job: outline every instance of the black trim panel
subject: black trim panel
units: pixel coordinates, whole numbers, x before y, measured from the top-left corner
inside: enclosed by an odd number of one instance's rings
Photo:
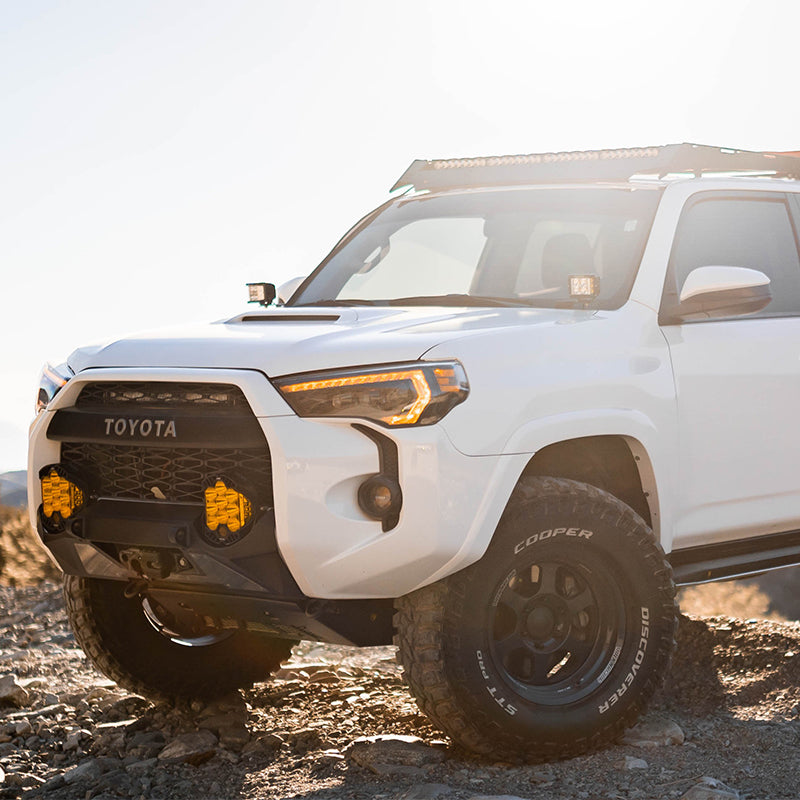
[[[375,443],[378,449],[380,474],[394,481],[400,488],[399,475],[399,457],[396,443],[388,437],[369,427],[362,424],[352,424],[353,428],[364,435]],[[401,488],[400,501],[395,512],[382,520],[382,529],[384,533],[397,527],[402,506],[402,490]]]
[[[742,577],[777,568],[800,565],[800,529],[717,544],[703,545],[673,551],[667,558],[672,564],[676,585],[687,585],[729,578]]]
[[[157,409],[146,414],[125,412],[118,410],[95,412],[70,408],[56,411],[47,431],[47,438],[56,441],[74,441],[111,444],[147,444],[154,447],[206,447],[223,446],[229,448],[263,447],[264,439],[263,432],[256,418],[252,416],[228,417],[219,414],[187,413],[177,413]]]

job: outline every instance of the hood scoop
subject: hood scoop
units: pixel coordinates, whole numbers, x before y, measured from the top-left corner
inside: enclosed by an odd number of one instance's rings
[[[297,323],[322,322],[328,323],[338,321],[341,315],[328,313],[300,313],[296,314],[278,313],[247,313],[230,319],[228,323],[280,323],[284,324]]]

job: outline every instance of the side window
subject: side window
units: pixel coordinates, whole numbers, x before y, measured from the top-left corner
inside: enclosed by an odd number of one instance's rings
[[[753,316],[800,315],[800,259],[789,210],[783,196],[777,196],[773,199],[745,199],[741,197],[700,199],[683,212],[680,220],[672,253],[671,264],[678,291],[691,270],[701,266],[737,266],[760,270],[770,277],[772,300],[761,312]]]

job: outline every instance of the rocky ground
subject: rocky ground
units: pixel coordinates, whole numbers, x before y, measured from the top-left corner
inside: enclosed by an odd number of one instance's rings
[[[458,750],[422,716],[404,685],[391,648],[354,649],[302,643],[275,679],[212,704],[156,705],[116,687],[89,665],[67,628],[59,584],[41,576],[49,570],[32,550],[28,561],[8,567],[0,597],[0,797],[60,800],[122,797],[173,800],[204,798],[307,798],[311,800],[446,798],[450,800],[526,798],[530,800],[589,800],[671,798],[730,800],[800,798],[800,623],[723,617],[682,618],[674,666],[651,712],[621,743],[594,754],[557,763],[524,765],[484,761]]]

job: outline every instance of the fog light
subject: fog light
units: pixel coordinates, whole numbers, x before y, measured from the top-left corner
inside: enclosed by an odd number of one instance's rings
[[[364,512],[375,519],[383,520],[390,516],[398,513],[402,502],[402,493],[400,487],[396,481],[383,475],[375,475],[364,481],[358,489],[358,502]]]
[[[240,539],[244,533],[244,529],[253,518],[253,511],[251,502],[245,495],[227,486],[223,479],[217,479],[213,485],[206,488],[204,492],[205,504],[205,522],[207,530],[206,539],[212,543],[223,545],[232,544]]]
[[[44,469],[40,475],[42,496],[42,514],[47,520],[60,519],[67,519],[83,507],[85,500],[85,493],[80,487],[66,478],[61,470],[56,467],[50,467]]]

